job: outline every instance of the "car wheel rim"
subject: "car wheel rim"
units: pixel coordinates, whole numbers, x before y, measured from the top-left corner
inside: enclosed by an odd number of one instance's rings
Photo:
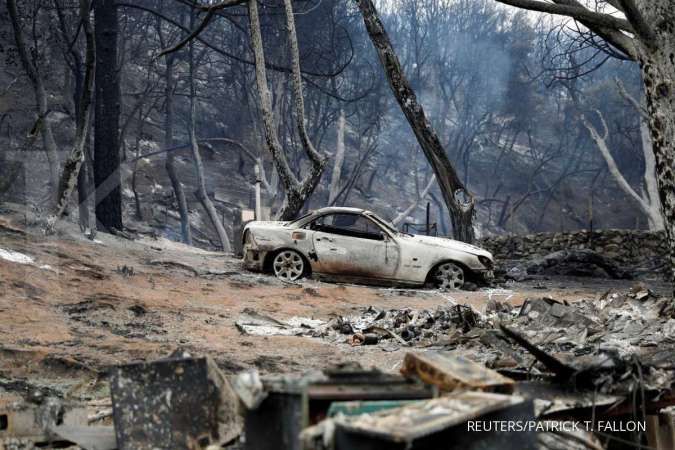
[[[437,268],[434,277],[437,283],[437,286],[441,289],[450,289],[454,290],[459,289],[464,285],[464,273],[461,267],[453,263],[445,263]]]
[[[304,271],[304,262],[301,256],[297,252],[291,251],[282,251],[273,259],[273,267],[275,275],[279,278],[284,280],[293,281],[299,279],[302,275]]]

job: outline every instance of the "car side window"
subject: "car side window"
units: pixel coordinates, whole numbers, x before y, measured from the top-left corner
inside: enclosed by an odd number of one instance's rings
[[[320,217],[312,223],[311,228],[317,230],[329,233],[376,240],[383,240],[384,236],[380,227],[370,220],[363,216],[355,214],[349,214],[340,213],[324,215]]]

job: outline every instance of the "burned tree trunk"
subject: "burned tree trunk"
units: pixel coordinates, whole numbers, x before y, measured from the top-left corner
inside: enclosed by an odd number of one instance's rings
[[[166,153],[165,168],[169,177],[178,207],[181,224],[181,233],[183,244],[192,245],[192,237],[187,202],[183,186],[178,177],[175,166],[175,153],[170,151]],[[174,60],[173,55],[166,55],[165,77],[166,81],[165,90],[165,103],[164,144],[165,148],[171,148],[175,145],[173,132],[174,128],[174,78],[173,74]]]
[[[190,96],[190,108],[189,129],[190,141],[198,186],[195,196],[201,203],[218,235],[223,252],[231,252],[232,250],[230,241],[226,231],[211,200],[208,195],[204,173],[204,169],[196,133],[196,92],[194,80],[194,51],[192,40],[189,45],[189,74]]]
[[[76,124],[76,134],[73,148],[64,165],[63,171],[58,184],[57,199],[50,220],[52,222],[61,217],[65,211],[69,199],[77,183],[81,167],[85,159],[85,149],[88,139],[90,124],[90,116],[95,68],[95,50],[94,33],[91,26],[88,0],[80,0],[79,4],[81,21],[86,43],[85,56],[85,71],[83,84],[78,101]]]
[[[344,140],[345,136],[345,129],[346,123],[344,110],[340,108],[340,113],[337,125],[337,139],[336,150],[333,169],[329,191],[329,196],[328,205],[333,204],[338,194],[340,187],[340,183],[345,153],[345,144]]]
[[[429,193],[435,182],[435,175],[432,175],[421,193],[418,192],[417,196],[406,209],[394,218],[391,223],[397,227],[403,220],[413,213],[420,203]]]
[[[118,26],[117,9],[114,0],[95,0],[95,38],[97,67],[95,81],[94,165],[94,177],[96,192],[96,214],[97,222],[108,230],[122,230],[122,211],[119,134],[120,95],[119,76],[117,68]]]
[[[585,128],[589,131],[591,137],[606,163],[610,173],[624,193],[634,200],[647,217],[651,231],[663,230],[663,221],[660,204],[658,196],[652,197],[653,191],[650,187],[651,180],[655,180],[655,165],[654,158],[651,148],[651,143],[647,136],[646,142],[642,143],[648,147],[644,148],[645,168],[645,184],[648,188],[647,193],[640,194],[633,189],[620,171],[612,155],[608,145],[609,130],[603,115],[600,110],[595,110],[603,128],[603,132],[601,132],[586,118],[584,114],[580,114],[580,119]],[[643,125],[641,125],[641,134],[645,134],[642,131]]]
[[[91,159],[89,155],[89,136],[84,149],[84,159],[79,171],[77,182],[78,201],[79,221],[80,229],[84,232],[87,230],[91,229],[89,202],[89,198],[91,194]]]
[[[138,165],[141,158],[141,138],[143,134],[144,124],[145,119],[142,106],[140,106],[138,110],[138,128],[136,134],[134,149],[135,153],[133,161],[131,181],[131,188],[134,198],[135,219],[142,222],[143,217],[141,201],[141,197],[138,191]]]
[[[31,58],[31,53],[25,42],[23,34],[22,26],[15,0],[7,0],[7,7],[20,60],[25,71],[33,87],[35,97],[37,105],[37,118],[33,133],[37,135],[38,131],[42,137],[43,144],[49,167],[49,187],[52,193],[49,198],[55,200],[59,178],[59,163],[57,151],[57,145],[53,133],[51,125],[48,119],[49,110],[47,94],[42,76],[38,70],[36,58]]]
[[[675,278],[675,176],[674,172],[675,154],[675,60],[675,12],[672,7],[672,1],[658,1],[651,8],[653,16],[645,19],[654,24],[651,41],[645,40],[639,42],[638,60],[642,73],[646,96],[652,147],[655,159],[656,178],[665,222],[665,227],[671,250],[671,263]]]
[[[454,238],[467,242],[472,242],[475,236],[473,226],[474,206],[475,202],[473,197],[464,186],[449,159],[436,133],[426,116],[424,111],[403,72],[399,61],[384,27],[371,0],[357,0],[369,36],[377,52],[393,93],[413,131],[419,144],[434,172],[452,221]],[[465,196],[466,200],[459,197]]]
[[[291,0],[284,0],[286,14],[287,28],[291,57],[294,106],[299,134],[303,148],[309,159],[311,164],[308,175],[300,181],[290,168],[285,152],[278,138],[267,77],[257,1],[249,0],[248,4],[249,8],[250,31],[254,57],[256,80],[258,91],[258,99],[262,118],[265,141],[285,190],[285,201],[278,215],[280,220],[289,220],[297,216],[316,187],[320,179],[326,164],[326,158],[315,149],[306,131],[305,120],[304,102],[302,94],[302,81],[300,71],[298,46]]]

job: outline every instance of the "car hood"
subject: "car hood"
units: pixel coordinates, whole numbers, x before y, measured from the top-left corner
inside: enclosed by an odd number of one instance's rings
[[[405,238],[419,244],[426,245],[438,248],[439,247],[453,250],[466,252],[478,256],[485,256],[493,259],[492,254],[488,251],[476,246],[459,241],[447,238],[419,235],[414,235],[410,236],[405,236]]]

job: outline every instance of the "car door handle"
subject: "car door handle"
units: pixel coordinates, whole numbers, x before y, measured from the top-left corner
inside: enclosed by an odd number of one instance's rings
[[[326,241],[328,242],[332,242],[334,241],[330,238],[322,238]],[[316,241],[321,241],[321,238],[317,238]]]

